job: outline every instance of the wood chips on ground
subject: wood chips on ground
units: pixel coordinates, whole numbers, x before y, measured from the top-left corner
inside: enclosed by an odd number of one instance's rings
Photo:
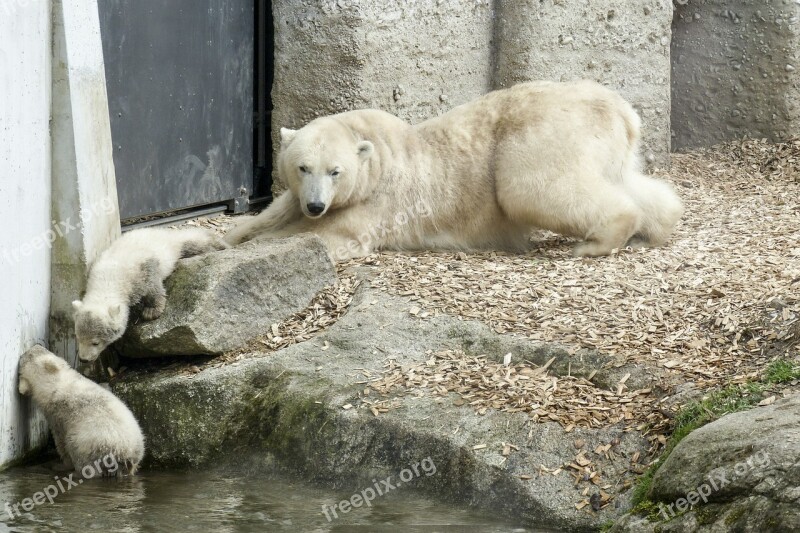
[[[222,357],[211,364],[235,361],[249,351],[271,351],[309,338],[328,327],[345,312],[357,284],[348,267],[372,266],[372,284],[390,293],[410,298],[414,303],[409,312],[422,319],[441,313],[482,321],[498,332],[523,336],[535,341],[560,343],[573,352],[586,347],[624,361],[668,369],[682,381],[695,383],[701,389],[753,380],[774,356],[799,357],[800,277],[800,140],[777,144],[750,139],[674,156],[672,170],[655,174],[673,183],[687,210],[667,245],[659,249],[622,250],[606,258],[578,259],[571,257],[572,240],[542,232],[528,254],[441,252],[413,253],[383,252],[339,266],[340,283],[318,295],[308,309],[273,327],[247,348]],[[455,352],[432,352],[430,361],[413,368],[401,368],[389,359],[383,377],[370,381],[370,387],[385,394],[424,388],[440,394],[456,392],[479,413],[488,409],[528,412],[534,420],[556,420],[566,427],[592,427],[618,422],[649,428],[654,439],[666,423],[650,390],[630,391],[622,382],[612,390],[603,390],[580,378],[548,375],[547,369],[516,360],[509,366]],[[365,405],[380,413],[397,404],[394,399],[373,400]],[[212,226],[218,231],[230,225],[228,216],[195,224]]]
[[[622,250],[606,258],[571,258],[572,240],[545,233],[529,254],[428,252],[424,253],[383,252],[351,263],[373,266],[373,284],[390,293],[410,298],[414,303],[409,312],[419,317],[447,313],[488,323],[496,332],[523,336],[533,340],[559,343],[574,351],[586,347],[625,361],[668,369],[685,382],[693,382],[701,389],[753,380],[774,356],[798,357],[800,273],[800,140],[779,144],[748,140],[674,156],[672,170],[656,174],[673,183],[687,210],[666,247],[656,249]],[[637,391],[603,391],[582,380],[537,374],[537,380],[521,380],[523,368],[500,365],[461,354],[434,354],[428,365],[410,369],[388,368],[390,374],[371,386],[387,394],[399,387],[413,389],[424,385],[438,393],[457,392],[479,411],[489,408],[508,411],[523,410],[539,420],[558,420],[564,425],[594,425],[623,420],[642,426],[659,416],[652,397]]]

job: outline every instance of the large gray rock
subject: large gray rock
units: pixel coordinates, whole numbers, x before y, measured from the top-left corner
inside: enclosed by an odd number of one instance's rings
[[[655,475],[649,497],[656,503],[658,521],[652,522],[640,517],[629,517],[615,527],[615,531],[641,532],[726,531],[757,532],[800,531],[800,395],[796,395],[769,406],[728,415],[691,433],[679,443]]]
[[[365,370],[373,377],[381,375],[387,357],[402,365],[417,365],[430,359],[430,350],[460,349],[501,360],[506,353],[542,364],[555,357],[550,368],[554,375],[589,374],[591,370],[611,381],[608,358],[571,354],[557,347],[492,333],[485,325],[445,315],[423,320],[408,313],[413,304],[405,298],[391,297],[362,284],[347,314],[319,336],[262,357],[257,356],[220,367],[205,367],[196,375],[172,370],[131,374],[113,384],[113,389],[134,411],[148,440],[148,464],[163,467],[202,467],[209,464],[242,465],[250,472],[267,473],[276,464],[301,478],[349,490],[372,486],[374,480],[394,476],[414,462],[430,457],[438,468],[435,476],[415,478],[406,490],[420,490],[443,500],[468,503],[492,513],[499,513],[539,527],[555,526],[567,531],[594,531],[603,522],[616,517],[625,507],[625,495],[620,495],[620,508],[610,505],[596,514],[574,508],[586,487],[565,470],[558,475],[539,472],[541,464],[552,469],[575,460],[577,440],[583,440],[586,451],[604,480],[611,484],[625,476],[633,453],[645,454],[648,442],[637,432],[615,426],[567,431],[555,422],[531,423],[527,414],[489,411],[480,417],[468,405],[456,406],[451,398],[408,394],[397,408],[375,417],[363,401],[380,399],[374,392],[364,397]],[[628,381],[642,378],[642,370],[628,364],[612,371],[633,374]],[[616,443],[608,457],[593,452],[598,446]],[[520,449],[503,458],[503,442],[517,445]]]
[[[643,119],[643,152],[648,162],[668,167],[670,147],[670,48],[672,5],[671,0],[649,0],[632,2],[628,0],[544,2],[537,0],[517,0],[496,2],[497,17],[494,88],[506,87],[522,81],[545,79],[560,81],[579,79],[591,79],[617,90],[633,104]]]
[[[745,137],[784,140],[800,133],[800,59],[797,54],[800,47],[800,5],[796,2],[754,2],[750,0],[694,0],[678,2],[674,19],[672,49],[673,66],[672,87],[672,109],[673,147],[678,149],[712,145],[723,141]]]
[[[165,312],[156,320],[133,323],[117,345],[122,355],[129,357],[218,354],[239,348],[255,337],[266,333],[269,327],[304,309],[321,289],[336,282],[336,272],[323,243],[315,235],[305,234],[287,239],[251,241],[235,248],[182,260],[176,270],[166,281],[167,301]]]
[[[275,0],[273,4],[275,27],[275,78],[273,89],[272,137],[275,150],[280,146],[280,127],[298,128],[317,117],[359,108],[379,108],[415,123],[442,113],[454,106],[471,100],[489,91],[491,74],[492,8],[488,0],[457,0],[410,2],[392,0],[320,2],[316,0]],[[286,188],[275,174],[275,192]]]

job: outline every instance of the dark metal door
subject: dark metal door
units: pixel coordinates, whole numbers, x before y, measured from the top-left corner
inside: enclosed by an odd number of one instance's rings
[[[99,7],[113,145],[121,218],[126,219],[198,206],[230,202],[253,194],[254,0],[99,0]]]

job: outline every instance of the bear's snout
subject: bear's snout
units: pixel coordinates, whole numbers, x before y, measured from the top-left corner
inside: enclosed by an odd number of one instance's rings
[[[325,210],[326,206],[324,203],[318,202],[310,202],[306,204],[308,212],[313,215],[318,215],[322,214]]]

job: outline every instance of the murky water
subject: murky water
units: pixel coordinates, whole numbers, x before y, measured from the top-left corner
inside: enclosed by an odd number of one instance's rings
[[[44,465],[7,470],[0,475],[0,532],[160,532],[337,532],[392,532],[456,532],[519,533],[541,531],[518,527],[467,509],[436,503],[400,490],[375,499],[370,507],[362,506],[348,512],[328,521],[322,511],[323,505],[333,505],[351,496],[353,491],[333,491],[273,478],[235,475],[221,472],[164,472],[146,471],[124,480],[94,479],[72,486]],[[19,504],[20,517],[12,506],[49,487],[51,495],[57,493],[50,504],[44,494],[39,499],[42,503],[26,513]],[[57,486],[57,476],[65,492]]]

